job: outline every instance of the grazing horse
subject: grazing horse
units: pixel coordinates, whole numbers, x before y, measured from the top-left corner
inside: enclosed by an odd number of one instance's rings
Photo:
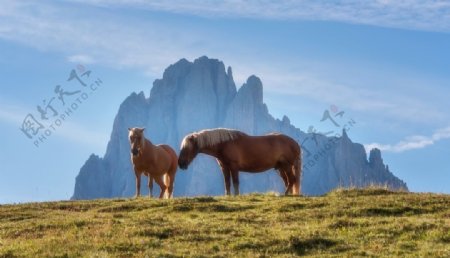
[[[234,191],[235,195],[239,195],[239,171],[255,173],[263,172],[272,168],[278,170],[286,187],[285,195],[290,194],[299,195],[301,186],[301,149],[298,143],[288,136],[281,134],[270,134],[262,136],[250,136],[242,132],[235,130],[220,128],[195,132],[184,137],[179,155],[178,164],[181,169],[186,169],[199,152],[215,157],[223,173],[225,183],[226,195],[230,195],[230,176],[233,181]]]
[[[149,179],[148,181],[149,193],[152,197],[153,183],[153,178],[161,189],[159,198],[163,198],[166,194],[166,198],[171,198],[173,193],[173,189],[176,171],[177,169],[177,156],[174,150],[169,145],[154,145],[143,136],[144,128],[128,128],[129,132],[129,137],[131,148],[131,159],[135,173],[136,179],[136,198],[140,196],[140,192],[141,174],[147,175]]]

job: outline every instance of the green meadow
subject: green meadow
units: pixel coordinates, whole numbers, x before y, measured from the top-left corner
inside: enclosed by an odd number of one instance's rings
[[[5,205],[0,206],[0,257],[288,257],[298,256],[331,257],[377,256],[388,257],[450,257],[450,195],[394,192],[379,188],[362,189],[340,189],[320,197],[286,197],[273,194],[253,194],[236,197],[214,197],[176,198],[169,200],[161,200],[144,197],[137,199],[110,199],[86,201],[69,201]]]

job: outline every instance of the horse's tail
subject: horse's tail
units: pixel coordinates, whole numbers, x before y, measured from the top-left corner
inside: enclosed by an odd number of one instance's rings
[[[299,195],[301,194],[301,186],[302,168],[302,155],[301,146],[300,149],[299,155],[295,161],[294,160],[294,165],[293,167],[296,179],[294,185],[294,194]]]

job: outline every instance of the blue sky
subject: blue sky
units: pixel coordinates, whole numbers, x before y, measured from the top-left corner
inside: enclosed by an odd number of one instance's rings
[[[204,55],[222,60],[226,66],[231,66],[238,87],[252,74],[259,76],[264,83],[264,99],[274,117],[288,116],[294,125],[305,131],[312,125],[322,132],[330,129],[320,122],[323,111],[333,104],[357,122],[348,134],[353,141],[382,149],[384,160],[395,174],[406,182],[412,191],[441,192],[450,193],[450,163],[448,156],[450,145],[450,69],[450,4],[442,1],[261,1],[122,1],[118,0],[16,1],[0,0],[0,134],[2,145],[0,149],[0,203],[68,199],[73,191],[74,181],[79,169],[91,153],[104,154],[115,114],[124,98],[134,91],[144,91],[148,97],[153,80],[162,76],[164,68],[182,58],[191,60]],[[19,130],[25,115],[36,111],[36,105],[52,95],[55,85],[64,85],[71,70],[81,63],[103,81],[103,85],[82,104],[67,121],[38,148]]]

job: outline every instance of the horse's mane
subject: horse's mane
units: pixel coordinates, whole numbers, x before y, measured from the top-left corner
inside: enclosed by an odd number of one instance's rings
[[[210,147],[218,144],[224,142],[230,141],[235,139],[246,134],[240,131],[231,129],[223,128],[218,128],[214,129],[208,129],[192,133],[188,135],[184,138],[182,144],[182,148],[188,144],[186,140],[189,136],[194,136],[195,139],[199,148]]]

